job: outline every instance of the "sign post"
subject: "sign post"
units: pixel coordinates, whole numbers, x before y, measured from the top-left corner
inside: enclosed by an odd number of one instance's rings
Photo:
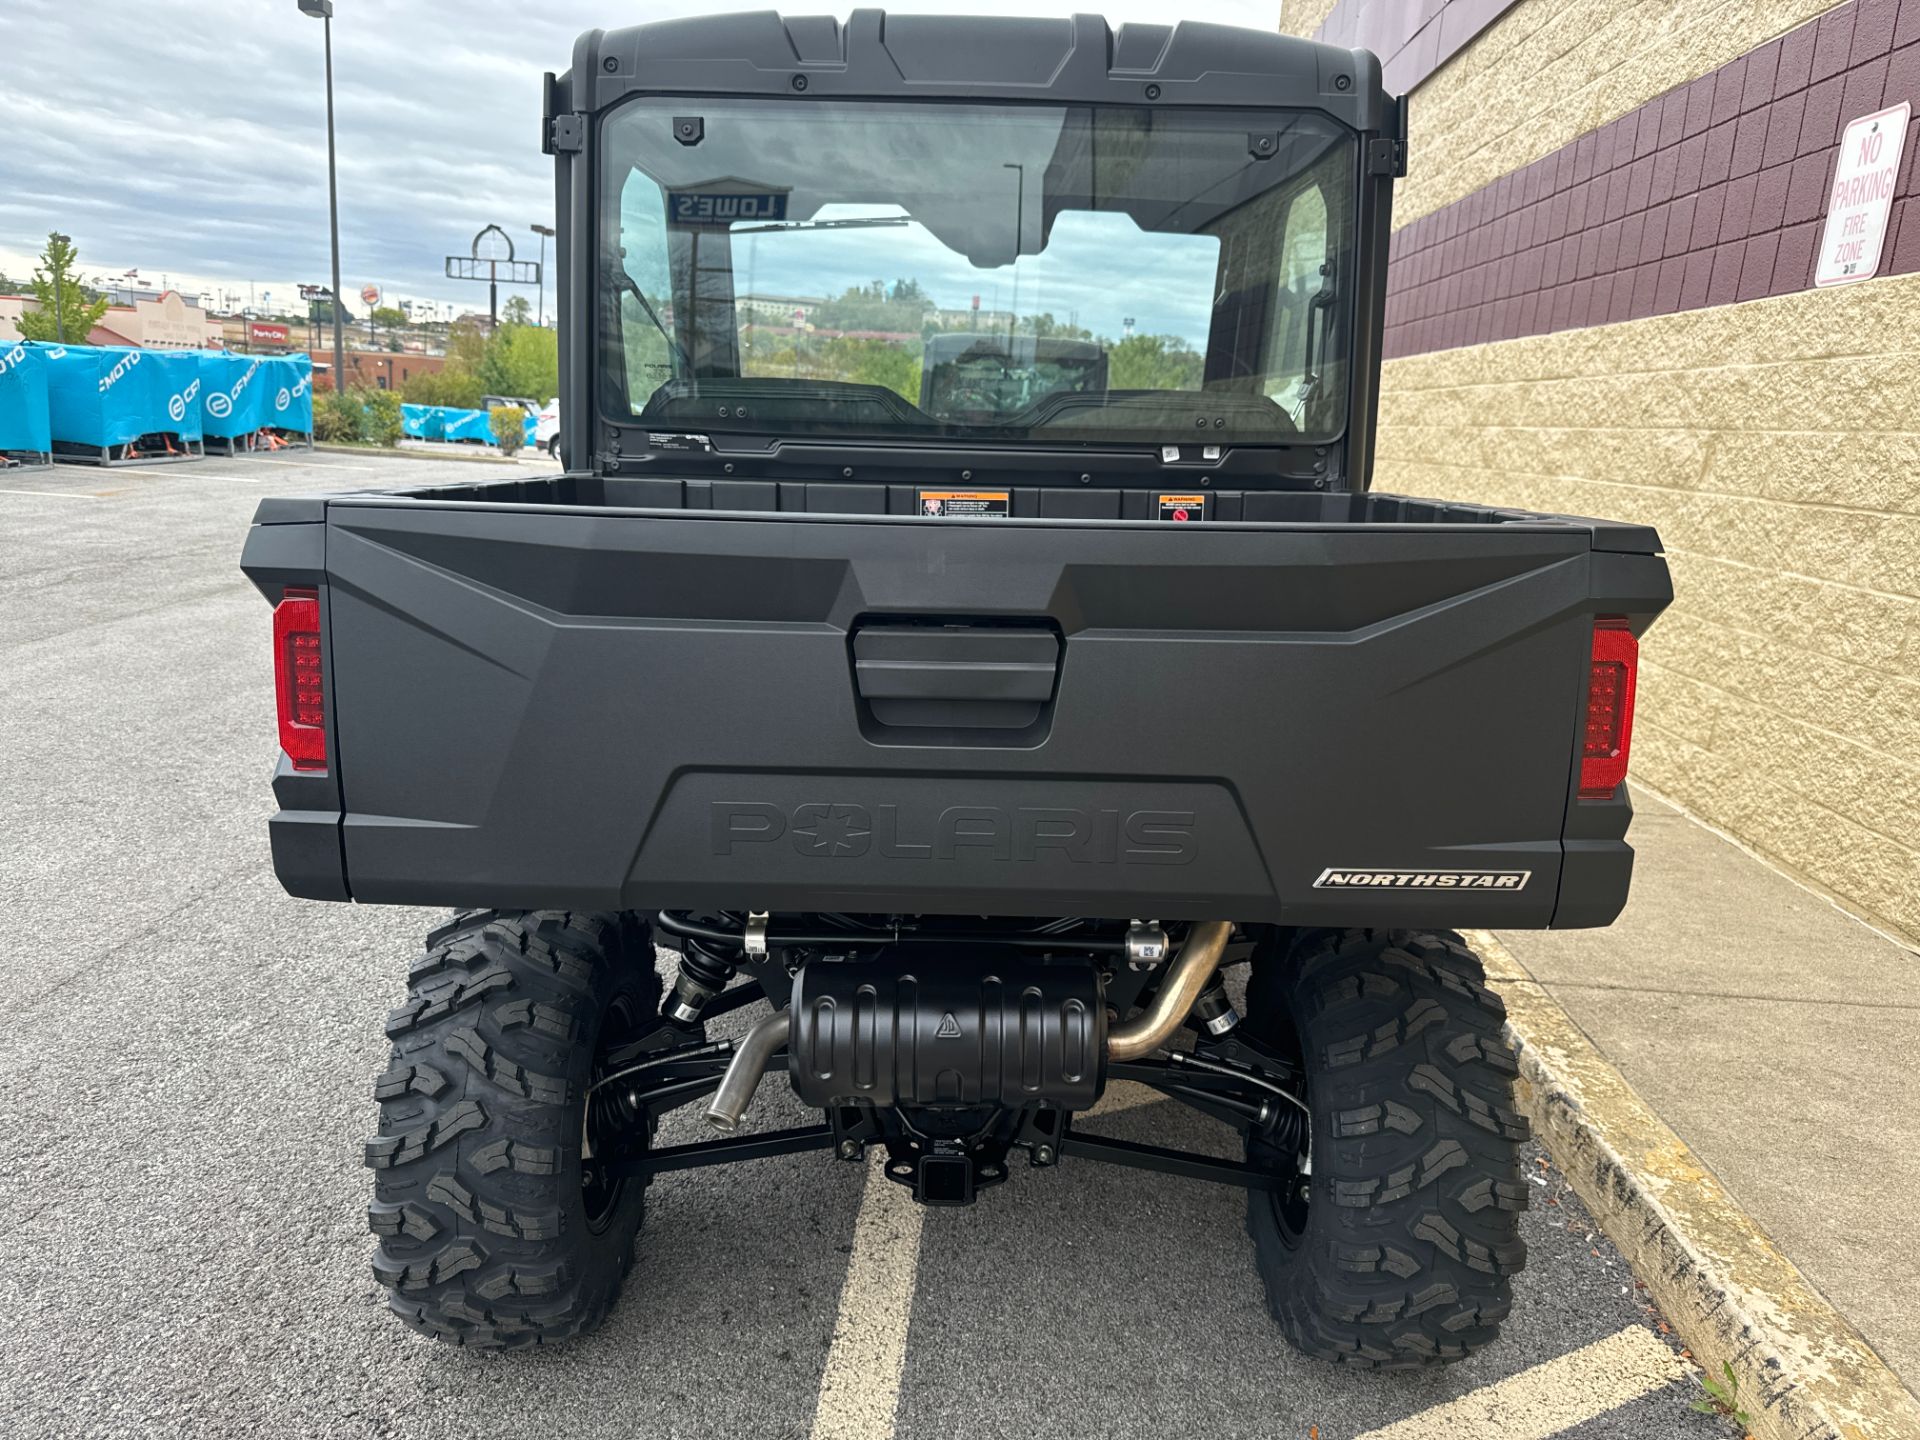
[[[543,267],[540,263],[516,260],[511,239],[498,225],[488,225],[474,236],[470,256],[446,256],[446,276],[450,278],[488,281],[490,288],[490,316],[492,328],[497,328],[498,320],[497,286],[502,279],[512,284],[537,285],[541,283]]]
[[[1815,284],[1824,288],[1871,278],[1879,268],[1911,110],[1910,102],[1903,103],[1853,120],[1844,128],[1815,274]]]

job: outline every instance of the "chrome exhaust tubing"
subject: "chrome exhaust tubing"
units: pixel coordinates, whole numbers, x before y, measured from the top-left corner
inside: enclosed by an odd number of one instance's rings
[[[759,1019],[743,1036],[705,1113],[706,1121],[715,1129],[729,1134],[736,1131],[745,1112],[751,1103],[772,1057],[789,1040],[791,1017],[787,1009]]]
[[[1218,969],[1233,930],[1231,921],[1205,921],[1194,923],[1156,995],[1141,1014],[1108,1030],[1107,1057],[1114,1061],[1138,1060],[1160,1048],[1176,1033]],[[730,1081],[741,1062],[737,1058],[727,1074]]]

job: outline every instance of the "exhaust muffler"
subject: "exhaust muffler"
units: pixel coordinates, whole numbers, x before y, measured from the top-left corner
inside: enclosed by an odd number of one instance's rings
[[[1105,1053],[1110,1061],[1136,1061],[1162,1047],[1177,1032],[1215,976],[1232,933],[1231,921],[1206,921],[1194,923],[1153,1000],[1140,1015],[1106,1030]],[[782,1010],[759,1020],[743,1037],[704,1115],[710,1126],[725,1133],[735,1133],[775,1053],[791,1041],[791,1010]],[[961,1034],[953,1015],[936,1005],[929,1013],[929,1035]],[[1097,1085],[1098,1069],[1090,1065],[1076,1075],[1083,1085]],[[935,1020],[942,1026],[936,1033],[931,1027]]]

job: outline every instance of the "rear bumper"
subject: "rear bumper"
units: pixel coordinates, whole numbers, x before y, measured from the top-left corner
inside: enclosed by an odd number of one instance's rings
[[[328,504],[323,585],[340,811],[286,809],[273,825],[276,868],[294,894],[411,904],[1190,917],[1283,923],[1534,927],[1605,924],[1624,903],[1631,870],[1626,801],[1576,802],[1573,753],[1592,615],[1625,613],[1642,629],[1668,598],[1659,558],[1592,551],[1590,533],[1570,524],[1166,526],[931,522],[605,511],[364,498]],[[905,623],[1054,636],[1008,661],[1029,697],[1035,653],[1059,656],[1043,702],[970,714],[966,695],[989,701],[998,652],[905,651],[886,683],[958,708],[908,725],[862,690],[859,633]]]

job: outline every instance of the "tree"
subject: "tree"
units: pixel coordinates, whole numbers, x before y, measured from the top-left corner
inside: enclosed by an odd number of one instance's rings
[[[533,320],[532,307],[524,296],[515,295],[510,297],[502,308],[500,319],[504,325],[530,325]]]
[[[1177,336],[1151,335],[1133,335],[1109,346],[1109,388],[1117,390],[1199,390],[1203,384],[1204,358]]]
[[[522,325],[503,325],[486,343],[483,356],[475,371],[486,393],[537,399],[543,404],[558,392],[558,363],[557,336],[554,331]]]
[[[41,259],[42,268],[36,268],[29,287],[39,309],[25,311],[15,323],[24,339],[48,342],[64,339],[74,344],[85,344],[93,328],[100,323],[109,305],[105,297],[89,301],[84,287],[74,278],[78,251],[67,238],[51,233]]]
[[[372,309],[371,318],[374,324],[390,330],[404,328],[408,325],[408,318],[404,312],[397,307],[383,306]]]
[[[440,371],[413,375],[402,385],[402,397],[407,403],[463,409],[478,409],[482,403],[483,391],[479,380],[473,373],[450,364]]]
[[[817,329],[912,334],[921,333],[925,316],[933,307],[916,281],[896,279],[891,294],[884,282],[877,280],[867,285],[850,287],[836,300],[829,301],[816,308],[810,318]]]
[[[1044,312],[1021,318],[1015,324],[1020,333],[1031,334],[1038,338],[1092,339],[1091,330],[1056,319],[1051,312]]]

